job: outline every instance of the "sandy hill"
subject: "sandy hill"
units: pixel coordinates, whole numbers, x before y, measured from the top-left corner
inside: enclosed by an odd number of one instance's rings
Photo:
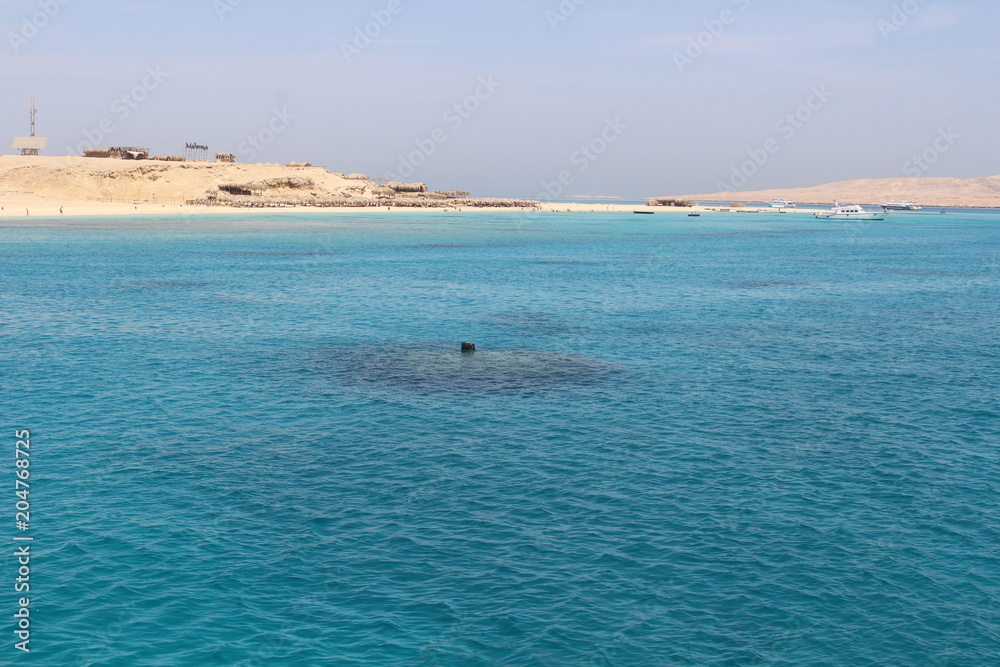
[[[690,200],[767,202],[779,198],[795,202],[832,203],[884,204],[890,201],[911,200],[926,206],[1000,207],[1000,175],[970,179],[944,178],[872,179],[846,181],[806,188],[735,192],[723,192],[711,194],[688,195],[681,197]]]
[[[329,197],[372,196],[378,186],[367,180],[350,180],[342,174],[331,172],[321,167],[260,164],[192,163],[103,159],[76,157],[29,157],[0,155],[0,197],[10,199],[36,198],[40,201],[82,201],[101,199],[175,201],[199,199],[219,190],[220,186],[252,185],[254,192],[276,196],[312,196]]]
[[[376,183],[363,174],[346,175],[310,165],[242,164],[72,157],[24,156],[0,156],[0,215],[30,214],[29,209],[38,214],[62,213],[64,205],[72,204],[73,214],[93,214],[123,212],[97,208],[98,203],[127,207],[128,212],[151,206],[164,209],[183,205],[185,209],[223,206],[249,208],[290,207],[294,208],[335,207],[456,208],[537,208],[538,202],[522,200],[489,198],[471,198],[466,191],[429,192],[424,183]]]

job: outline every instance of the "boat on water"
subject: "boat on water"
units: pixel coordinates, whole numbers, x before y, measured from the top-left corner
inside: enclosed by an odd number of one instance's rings
[[[859,205],[843,205],[836,204],[831,211],[818,213],[814,214],[817,219],[848,220],[870,220],[879,221],[884,220],[887,212],[885,210],[879,211],[867,211]]]
[[[782,199],[773,199],[770,204],[771,208],[792,208],[796,206],[796,204],[790,201]]]
[[[883,208],[887,210],[909,210],[913,211],[922,210],[922,206],[915,202],[911,201],[898,201],[896,202],[890,202],[883,205]]]

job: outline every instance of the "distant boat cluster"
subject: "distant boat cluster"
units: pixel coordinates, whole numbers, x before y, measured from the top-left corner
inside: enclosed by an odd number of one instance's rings
[[[854,220],[877,221],[884,220],[890,211],[920,211],[923,207],[916,202],[907,200],[889,202],[885,204],[872,206],[867,209],[858,204],[842,205],[835,201],[830,211],[821,211],[814,214],[816,219],[831,220]],[[768,209],[747,209],[743,203],[732,203],[726,208],[708,208],[709,211],[724,212],[761,213]],[[786,213],[785,209],[792,209],[797,207],[797,203],[781,198],[776,198],[770,201],[770,209],[776,209],[780,213]],[[662,205],[670,199],[650,200],[649,205]],[[640,215],[644,214],[649,215],[653,211],[645,211],[637,210],[633,213]],[[690,217],[698,217],[701,213],[690,213]]]
[[[876,221],[884,220],[889,211],[915,211],[922,210],[922,206],[912,201],[897,201],[887,203],[881,206],[882,211],[869,211],[858,205],[840,205],[836,203],[831,211],[827,212],[816,213],[815,217],[819,219],[871,220]]]

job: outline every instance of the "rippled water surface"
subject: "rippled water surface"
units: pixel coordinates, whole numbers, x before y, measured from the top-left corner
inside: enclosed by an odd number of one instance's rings
[[[986,215],[898,215],[874,225],[828,223],[789,215],[622,216],[561,214],[528,216],[340,216],[56,221],[0,228],[0,363],[7,448],[17,427],[32,429],[32,654],[15,656],[12,616],[18,596],[6,585],[0,661],[50,665],[1000,665],[1000,344],[1000,219]],[[0,578],[12,582],[17,569],[9,546]],[[12,489],[7,540],[15,535]],[[460,353],[462,341],[476,342],[477,353]]]

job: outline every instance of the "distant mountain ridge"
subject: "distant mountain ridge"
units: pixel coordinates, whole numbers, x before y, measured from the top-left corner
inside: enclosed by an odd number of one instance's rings
[[[774,199],[786,199],[793,202],[830,203],[884,204],[891,201],[912,200],[924,206],[1000,207],[1000,175],[987,177],[963,179],[953,178],[860,179],[802,188],[749,191],[733,191],[679,196],[685,199],[713,201],[745,201],[768,202]]]

